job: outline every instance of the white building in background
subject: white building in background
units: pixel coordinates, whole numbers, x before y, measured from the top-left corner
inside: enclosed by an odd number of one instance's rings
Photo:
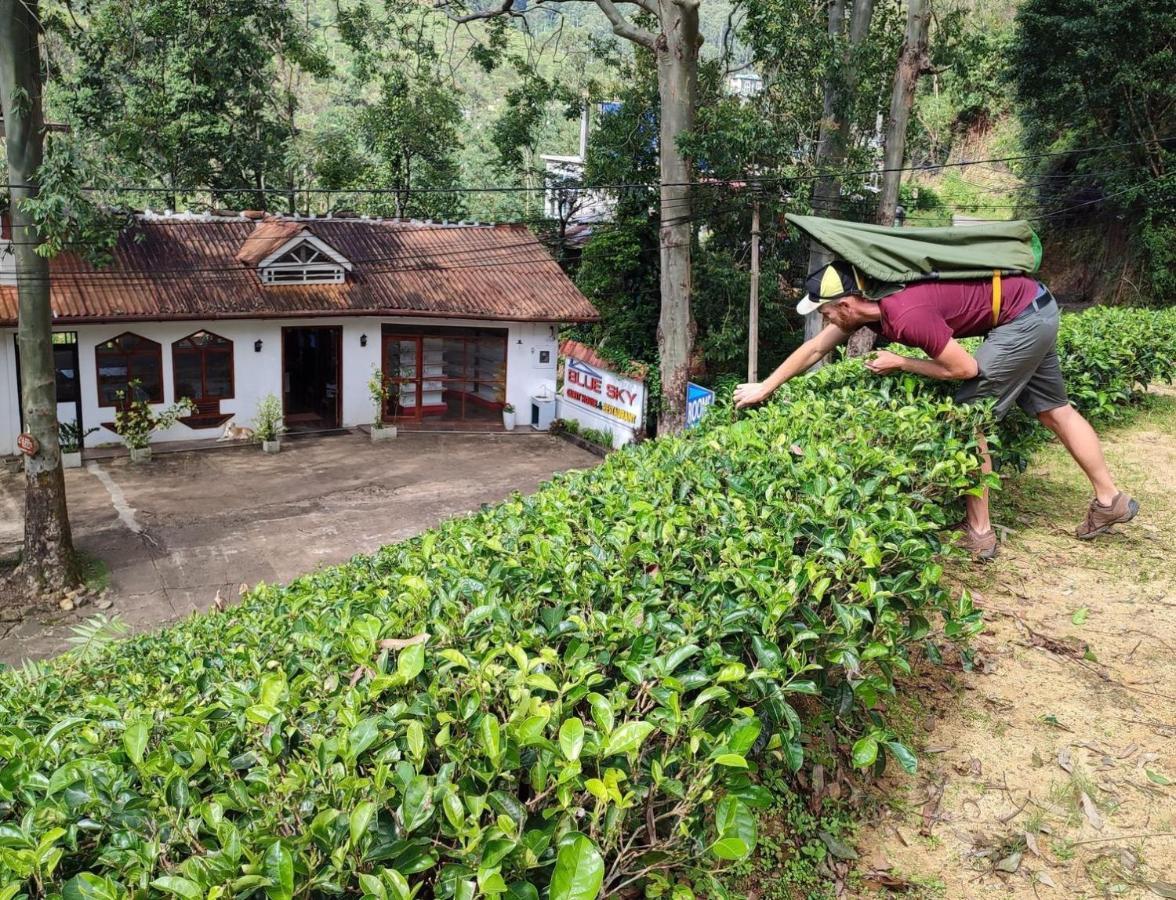
[[[726,93],[746,99],[751,98],[762,92],[764,84],[762,77],[752,71],[745,70],[728,75],[726,81]]]
[[[69,253],[51,261],[51,286],[60,419],[99,429],[86,440],[89,447],[120,442],[113,423],[119,393],[137,380],[144,398],[161,408],[188,396],[198,410],[155,438],[157,442],[217,438],[228,420],[248,426],[265,394],[279,397],[290,430],[325,431],[371,423],[375,416],[367,385],[374,370],[382,371],[391,388],[384,419],[406,429],[500,430],[504,404],[514,405],[521,425],[530,423],[533,396],[555,396],[559,324],[595,320],[598,314],[525,226],[452,224],[363,218],[302,218],[243,213],[227,215],[142,215],[119,240],[111,266],[97,271]],[[0,453],[15,453],[21,424],[16,336],[17,289],[7,228],[0,243]]]

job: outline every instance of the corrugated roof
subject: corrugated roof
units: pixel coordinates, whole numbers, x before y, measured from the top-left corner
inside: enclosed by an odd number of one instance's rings
[[[618,373],[636,381],[644,382],[648,371],[646,366],[641,363],[630,363],[627,369],[602,357],[596,350],[578,341],[571,339],[565,339],[560,344],[559,351],[562,356],[576,359],[595,367]]]
[[[97,271],[72,253],[51,260],[51,297],[55,322],[120,321],[351,315],[412,315],[524,321],[569,322],[597,320],[599,313],[571,282],[536,237],[523,225],[455,225],[375,219],[297,219],[270,217],[258,223],[244,217],[147,216],[120,237],[111,266]],[[259,261],[302,229],[330,245],[354,266],[343,284],[263,285],[253,260]],[[15,324],[17,313],[16,287],[0,287],[0,324]]]

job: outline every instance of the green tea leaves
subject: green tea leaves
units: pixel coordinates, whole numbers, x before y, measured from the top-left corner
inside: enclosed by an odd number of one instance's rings
[[[549,889],[550,900],[596,900],[602,887],[605,870],[603,858],[593,842],[583,834],[573,833],[561,840]]]

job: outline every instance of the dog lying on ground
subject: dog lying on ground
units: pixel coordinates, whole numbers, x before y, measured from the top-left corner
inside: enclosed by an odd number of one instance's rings
[[[254,431],[250,428],[242,426],[236,426],[231,419],[226,425],[224,433],[217,441],[229,441],[252,440],[254,436]]]

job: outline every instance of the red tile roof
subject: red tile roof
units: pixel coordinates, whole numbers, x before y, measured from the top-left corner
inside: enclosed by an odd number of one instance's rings
[[[574,358],[591,366],[608,370],[640,382],[644,382],[648,371],[644,363],[632,363],[626,368],[604,358],[594,349],[578,341],[566,339],[560,343],[559,351],[562,356]]]
[[[144,217],[120,237],[111,266],[98,271],[68,252],[51,261],[51,298],[55,323],[83,322],[358,315],[409,315],[545,322],[591,321],[600,317],[534,235],[523,225],[462,225],[355,218],[294,219],[271,217],[259,223],[244,217],[225,218],[184,216]],[[255,264],[303,229],[328,244],[354,265],[343,284],[262,285]],[[0,325],[14,324],[17,317],[16,287],[0,285]]]

